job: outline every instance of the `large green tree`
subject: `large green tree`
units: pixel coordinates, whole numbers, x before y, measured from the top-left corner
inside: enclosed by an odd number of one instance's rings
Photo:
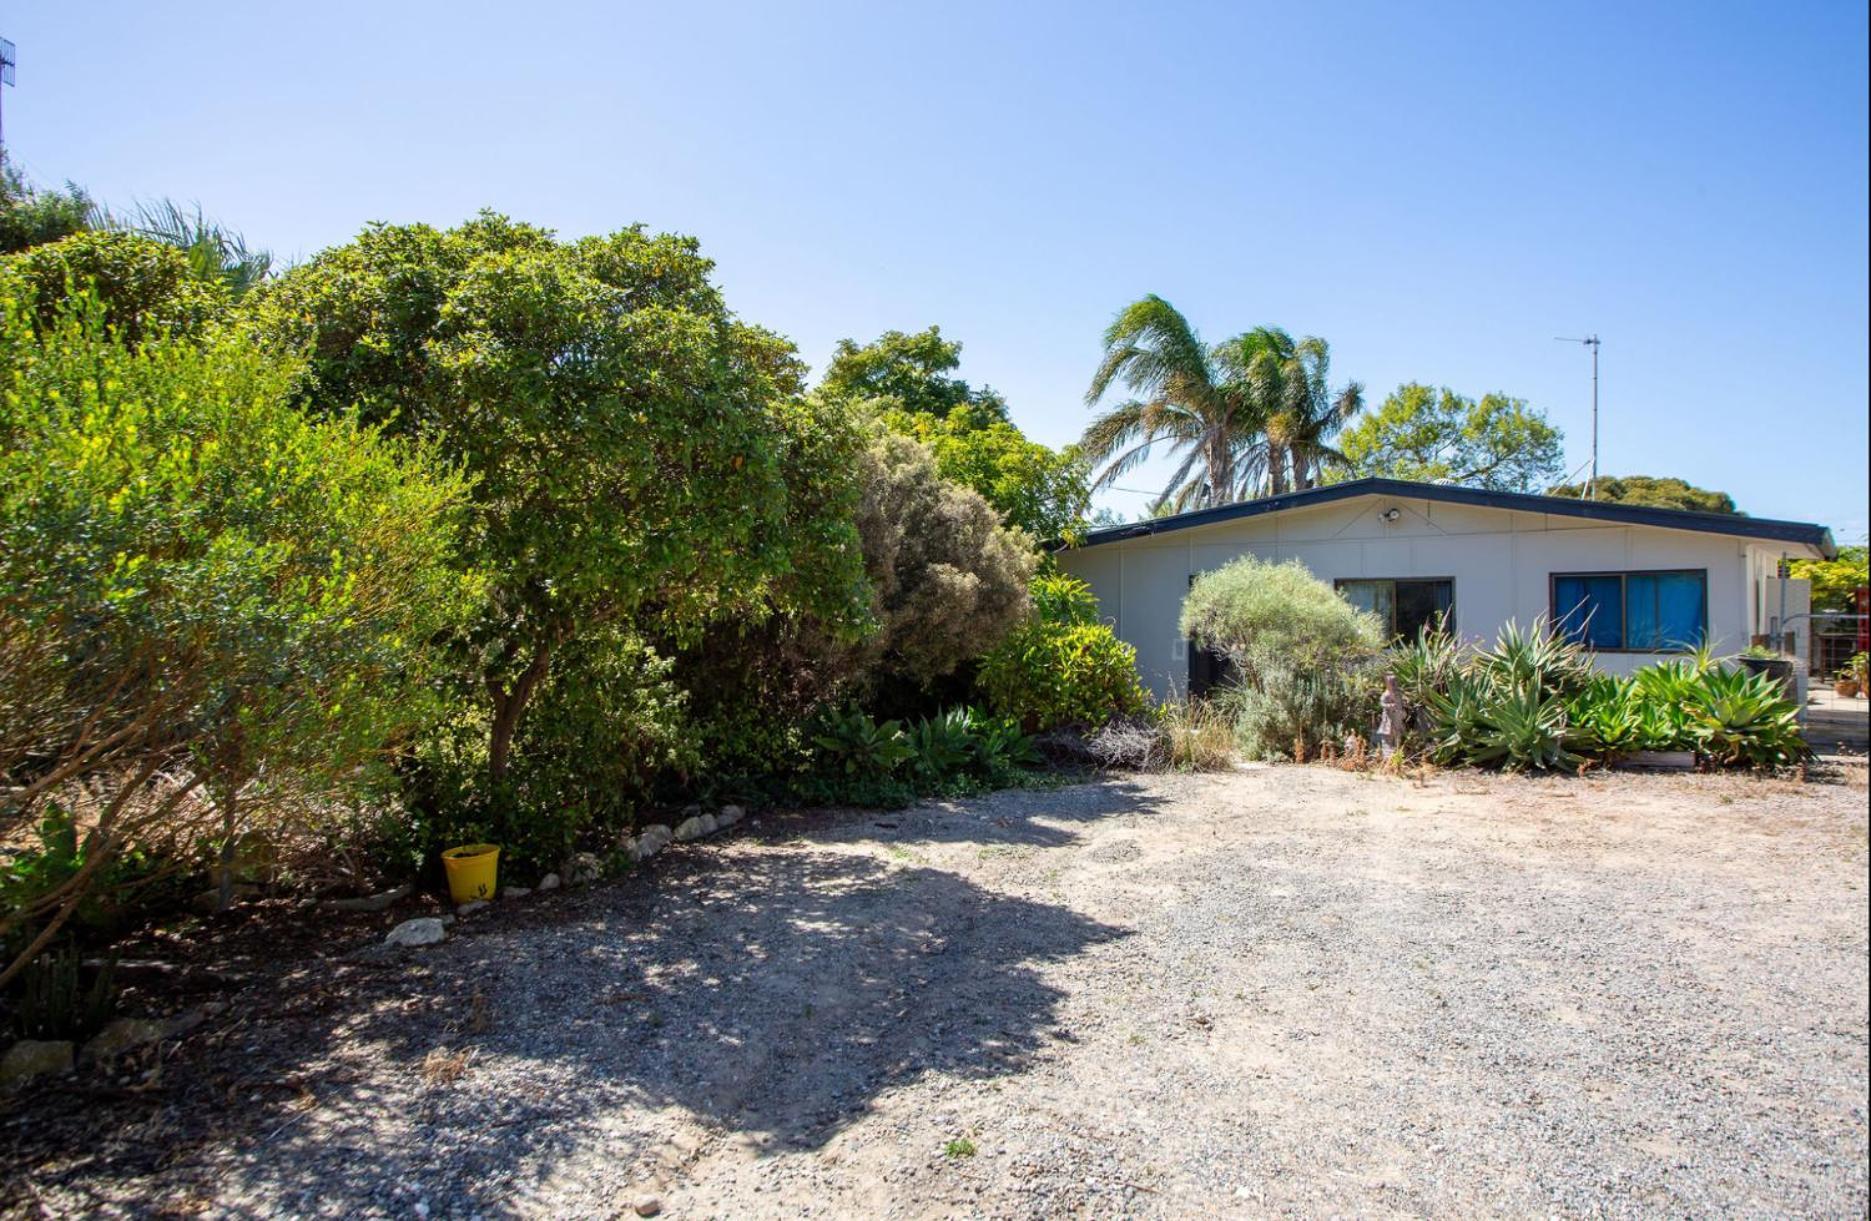
[[[1811,606],[1814,611],[1852,613],[1857,611],[1856,591],[1871,583],[1871,569],[1867,562],[1868,551],[1865,545],[1840,546],[1834,560],[1794,560],[1791,566],[1792,577],[1811,581]]]
[[[1211,346],[1204,343],[1188,320],[1168,302],[1151,294],[1123,309],[1104,334],[1105,353],[1086,396],[1087,405],[1097,407],[1114,385],[1122,384],[1132,396],[1098,414],[1080,442],[1088,461],[1101,466],[1092,487],[1107,487],[1165,447],[1180,459],[1157,503],[1178,511],[1313,485],[1326,461],[1337,458],[1329,439],[1362,404],[1362,390],[1355,382],[1335,390],[1329,386],[1329,346],[1319,338],[1298,339],[1276,327],[1260,327]]]
[[[1626,476],[1600,476],[1592,486],[1592,499],[1614,503],[1728,514],[1738,513],[1734,500],[1727,493],[1696,487],[1678,477]],[[1549,494],[1556,496],[1584,498],[1591,480],[1573,484],[1563,484],[1552,487]]]
[[[466,670],[489,709],[487,771],[496,784],[504,778],[516,730],[561,647],[610,623],[627,622],[682,633],[720,616],[765,610],[799,561],[787,532],[789,430],[781,415],[800,392],[803,369],[789,343],[730,314],[693,239],[632,229],[573,241],[485,212],[453,230],[379,224],[270,283],[254,295],[257,328],[272,342],[307,352],[311,368],[301,398],[314,411],[352,410],[394,432],[425,438],[474,478],[473,523],[463,539],[467,562],[487,573],[490,591],[476,626],[460,643]],[[846,605],[862,598],[861,555],[848,522],[815,553],[849,579],[811,583],[809,592]]]
[[[1381,477],[1456,484],[1503,491],[1538,492],[1550,486],[1563,470],[1563,433],[1525,401],[1494,392],[1475,399],[1419,383],[1406,383],[1388,396],[1382,406],[1346,430],[1338,442],[1342,457],[1334,473],[1342,477]]]
[[[912,334],[892,330],[863,346],[848,338],[840,341],[819,387],[825,393],[846,399],[889,399],[905,411],[942,418],[961,406],[973,407],[976,418],[1006,420],[1008,413],[1004,398],[990,388],[976,388],[952,374],[959,368],[962,348],[958,342],[942,338],[938,325]]]
[[[991,389],[974,387],[953,374],[960,364],[961,344],[942,338],[937,326],[912,335],[893,331],[864,346],[843,340],[819,390],[826,397],[864,405],[890,428],[917,439],[933,452],[940,476],[980,493],[1008,523],[1042,540],[1078,537],[1089,508],[1088,467],[1074,446],[1058,451],[1029,438],[1009,419],[1006,401]]]

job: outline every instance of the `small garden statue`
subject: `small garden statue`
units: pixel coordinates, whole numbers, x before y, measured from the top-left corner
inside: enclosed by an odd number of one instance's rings
[[[1388,759],[1401,745],[1405,724],[1404,703],[1400,694],[1394,674],[1385,674],[1385,690],[1380,698],[1380,719],[1376,737],[1381,757]]]

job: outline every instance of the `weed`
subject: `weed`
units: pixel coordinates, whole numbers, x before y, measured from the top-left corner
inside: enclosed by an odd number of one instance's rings
[[[438,1047],[430,1051],[423,1059],[420,1069],[421,1078],[425,1087],[433,1089],[453,1085],[463,1077],[472,1063],[475,1054],[472,1048],[454,1051]]]

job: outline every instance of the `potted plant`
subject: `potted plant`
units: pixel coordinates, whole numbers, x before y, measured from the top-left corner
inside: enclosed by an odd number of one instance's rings
[[[1849,668],[1842,668],[1834,674],[1834,689],[1836,694],[1843,698],[1855,698],[1860,694],[1861,684],[1856,672]]]
[[[1868,662],[1871,662],[1871,655],[1860,651],[1850,659],[1846,667],[1838,673],[1835,689],[1841,696],[1854,697],[1865,695],[1868,684],[1871,680],[1867,675]],[[1849,682],[1850,692],[1845,689]]]
[[[1792,693],[1795,660],[1770,646],[1759,644],[1752,644],[1740,654],[1738,660],[1743,668],[1753,673],[1763,673],[1774,679],[1785,691]]]

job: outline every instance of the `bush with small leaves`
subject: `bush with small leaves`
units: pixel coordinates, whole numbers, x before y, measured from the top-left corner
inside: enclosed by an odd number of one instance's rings
[[[1028,732],[1038,732],[1065,725],[1094,729],[1117,717],[1137,713],[1147,705],[1147,695],[1138,678],[1135,647],[1116,638],[1110,626],[1096,620],[1097,602],[1085,582],[1059,574],[1041,574],[1029,587],[1034,612],[985,658],[977,678],[979,688],[998,712],[1017,719]]]

